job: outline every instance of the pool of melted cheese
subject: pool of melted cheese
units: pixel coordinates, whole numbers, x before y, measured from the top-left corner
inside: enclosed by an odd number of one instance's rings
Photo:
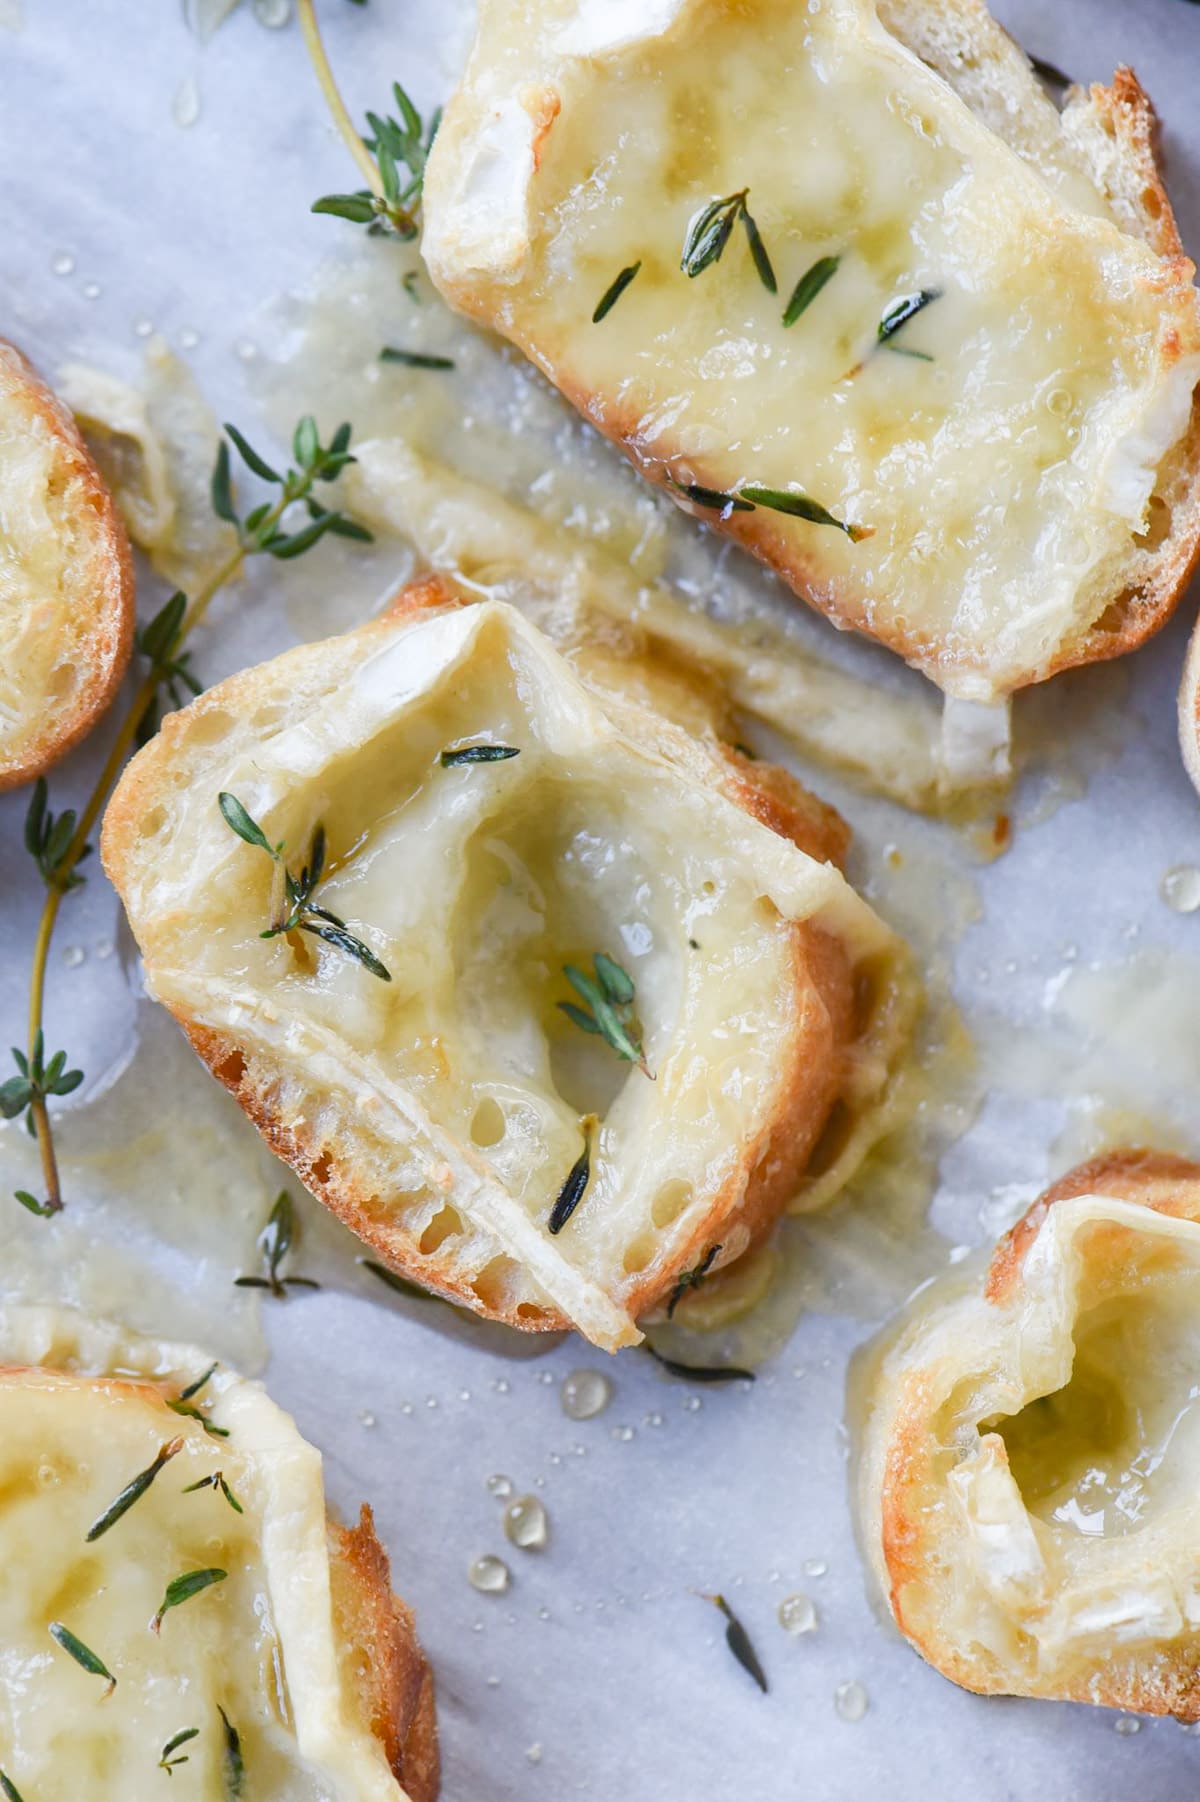
[[[552,0],[533,17],[493,0],[459,97],[451,104],[427,182],[426,260],[446,294],[511,337],[650,474],[728,491],[746,483],[801,490],[873,535],[856,544],[835,530],[764,512],[736,515],[771,561],[801,572],[814,603],[884,638],[956,695],[985,700],[1045,672],[1111,599],[1113,576],[1143,526],[1160,459],[1184,431],[1200,361],[1180,351],[1169,267],[1107,219],[1069,206],[876,21],[869,0],[673,0],[635,25],[567,0]],[[777,275],[778,293],[765,290],[739,224],[719,261],[691,279],[679,267],[688,222],[707,201],[744,190]],[[780,317],[798,277],[824,256],[841,257],[837,274],[789,330]],[[875,335],[893,304],[924,289],[939,294],[886,346]],[[618,272],[637,262],[641,270],[601,323],[591,314]]]

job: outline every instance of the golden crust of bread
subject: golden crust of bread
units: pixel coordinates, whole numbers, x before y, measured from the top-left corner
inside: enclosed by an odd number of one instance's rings
[[[16,348],[0,339],[0,413],[7,438],[23,452],[35,437],[48,456],[46,481],[33,496],[34,518],[13,491],[17,456],[11,448],[0,455],[0,481],[7,485],[8,518],[21,521],[27,544],[14,523],[9,528],[18,562],[23,548],[32,550],[41,565],[46,551],[61,559],[56,592],[48,593],[38,583],[20,602],[22,618],[36,607],[38,620],[31,630],[41,652],[51,637],[56,652],[48,668],[39,663],[40,678],[21,685],[19,718],[7,724],[0,710],[0,791],[31,781],[58,761],[89,732],[112,701],[133,649],[134,581],[130,544],[111,497],[71,416]],[[47,533],[59,542],[47,546]]]
[[[810,1154],[838,1103],[864,1111],[885,1087],[908,1024],[887,1011],[898,966],[880,984],[873,981],[896,950],[886,933],[866,984],[847,943],[824,921],[797,918],[782,924],[792,959],[790,1019],[771,1070],[771,1104],[739,1147],[722,1182],[675,1232],[666,1251],[643,1267],[626,1263],[618,1303],[627,1324],[615,1343],[627,1341],[634,1322],[662,1300],[679,1276],[719,1243],[722,1263],[730,1262],[763,1236],[801,1183]],[[395,1172],[368,1162],[336,1114],[251,1031],[197,1017],[195,1004],[159,990],[200,1056],[307,1187],[391,1267],[446,1298],[527,1331],[555,1331],[582,1323],[521,1275],[510,1255],[499,1265],[500,1281],[479,1270],[480,1254],[467,1259],[458,1230],[442,1235],[436,1218],[407,1219],[394,1194]],[[841,864],[849,834],[838,816],[805,792],[787,773],[757,762],[711,733],[701,738],[646,710],[645,670],[636,701],[621,701],[607,666],[597,694],[613,723],[778,836],[787,838],[821,865]],[[250,671],[233,678],[166,722],[156,745],[133,761],[107,812],[103,838],[105,866],[120,888],[153,970],[153,903],[140,895],[142,823],[170,803],[166,778],[187,783],[188,743],[208,712],[220,719],[251,711],[262,687],[262,672]],[[464,603],[461,593],[438,577],[405,589],[387,614],[328,648],[335,655],[394,639],[397,624],[457,611]],[[306,651],[306,675],[288,679],[294,705],[302,710],[309,683],[324,677]],[[441,1205],[449,1216],[457,1201],[448,1167]],[[597,1343],[612,1342],[610,1326],[597,1334]]]
[[[413,1614],[392,1591],[389,1560],[375,1533],[372,1510],[364,1503],[357,1526],[349,1530],[330,1522],[331,1570],[334,1609],[343,1644],[356,1660],[372,1730],[384,1748],[390,1767],[411,1802],[436,1802],[440,1777],[433,1674],[417,1638]]]
[[[1184,1335],[1195,1317],[1200,1258],[1200,1165],[1151,1149],[1111,1151],[1076,1168],[1045,1192],[998,1244],[982,1281],[965,1294],[961,1278],[926,1292],[879,1364],[868,1409],[858,1496],[868,1555],[902,1632],[943,1675],[976,1693],[1038,1696],[1200,1719],[1200,1541],[1187,1468],[1170,1475],[1169,1458],[1185,1463],[1187,1384],[1176,1395],[1181,1370],[1137,1322],[1136,1310],[1176,1306]],[[1160,1450],[1167,1488],[1107,1500],[1083,1531],[1069,1521],[1079,1495],[1094,1494],[1103,1469],[1091,1468],[1076,1491],[1057,1481],[1073,1421],[1137,1419],[1130,1431],[1149,1442],[1156,1429],[1140,1417],[1145,1396],[1171,1412],[1175,1427]],[[1139,1467],[1122,1439],[1118,1452],[1102,1439],[1081,1441],[1096,1466],[1121,1468],[1126,1484]],[[1052,1444],[1050,1488],[1041,1489],[1029,1445]],[[1047,1404],[1059,1410],[1034,1428],[1044,1440],[1021,1438],[1015,1423]],[[1135,1310],[1134,1336],[1121,1339],[1121,1309]],[[1107,1369],[1113,1395],[1101,1391],[1094,1369]]]

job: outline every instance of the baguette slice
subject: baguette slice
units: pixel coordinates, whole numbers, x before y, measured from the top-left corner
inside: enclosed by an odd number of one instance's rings
[[[972,0],[828,0],[818,9],[786,0],[650,0],[641,8],[589,0],[483,0],[475,49],[439,130],[425,181],[425,259],[450,304],[515,341],[588,417],[682,505],[743,544],[835,623],[879,638],[956,697],[987,702],[1069,666],[1123,653],[1161,626],[1186,583],[1200,544],[1200,425],[1192,401],[1200,369],[1200,309],[1153,154],[1154,114],[1130,72],[1054,111],[1024,56]],[[709,232],[717,257],[691,276],[680,267],[689,231],[707,204],[724,199],[730,233]],[[805,274],[837,265],[788,325],[783,317]],[[812,517],[793,517],[760,491],[818,503]],[[734,203],[743,192],[768,269]],[[759,489],[758,504],[721,507],[720,497]],[[637,272],[598,320],[619,273]]]
[[[197,1051],[308,1187],[396,1270],[481,1314],[533,1331],[575,1327],[608,1350],[638,1339],[636,1322],[713,1250],[728,1264],[764,1234],[806,1179],[826,1189],[865,1149],[864,1122],[881,1103],[910,1024],[914,987],[905,950],[840,875],[845,827],[782,771],[741,756],[708,726],[710,697],[672,669],[632,665],[598,647],[575,673],[515,608],[494,601],[470,605],[436,578],[408,589],[387,615],[339,639],[300,648],[222,684],[176,715],[130,766],[105,816],[102,853],[141,947],[151,990],[181,1021]],[[317,937],[261,938],[271,907],[272,861],[229,831],[216,800],[232,792],[298,869],[320,821],[329,837],[319,900],[384,962],[387,983]],[[564,972],[603,951],[628,971],[635,988],[631,1032],[644,1035],[644,1069],[560,1009],[581,1004]],[[445,767],[442,752],[484,742],[516,750],[506,761]],[[559,1231],[548,1230],[555,1206],[584,1170],[587,1188]]]
[[[320,1457],[260,1387],[218,1367],[194,1348],[151,1341],[110,1323],[51,1308],[0,1309],[0,1532],[5,1578],[0,1600],[0,1765],[18,1794],[52,1801],[112,1794],[118,1772],[121,1794],[135,1800],[162,1792],[161,1748],[186,1728],[198,1731],[179,1747],[195,1795],[237,1795],[232,1768],[241,1759],[246,1794],[295,1802],[435,1802],[438,1765],[432,1682],[407,1609],[391,1593],[389,1569],[367,1507],[352,1531],[326,1518]],[[225,1573],[151,1626],[170,1582],[196,1570]],[[102,1706],[107,1679],[83,1668],[49,1630],[58,1621],[104,1663],[116,1684]],[[114,1519],[110,1505],[170,1447],[152,1482]],[[222,1711],[238,1741],[235,1759]]]
[[[1151,1151],[1122,1151],[1087,1162],[1052,1187],[997,1246],[985,1277],[955,1278],[922,1292],[903,1331],[884,1356],[872,1388],[859,1474],[859,1504],[868,1555],[902,1632],[943,1675],[973,1691],[1082,1701],[1193,1720],[1200,1718],[1200,1425],[1195,1376],[1200,1350],[1200,1166]]]
[[[90,731],[113,697],[129,659],[133,636],[134,582],[129,543],[112,500],[70,416],[15,348],[0,340],[0,791],[29,781],[50,767]]]

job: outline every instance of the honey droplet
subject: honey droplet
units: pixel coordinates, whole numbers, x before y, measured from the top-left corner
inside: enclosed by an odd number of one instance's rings
[[[1167,870],[1160,881],[1160,894],[1163,902],[1179,914],[1189,914],[1200,909],[1200,868],[1189,865],[1180,865]]]
[[[853,1723],[862,1720],[868,1710],[868,1697],[864,1686],[856,1680],[849,1680],[838,1685],[835,1691],[834,1702],[836,1712],[841,1719]]]
[[[817,1625],[817,1612],[812,1600],[802,1593],[798,1592],[787,1596],[780,1604],[778,1610],[778,1620],[785,1631],[791,1635],[800,1635],[814,1630]]]
[[[468,1570],[468,1580],[475,1590],[488,1594],[500,1594],[508,1589],[511,1578],[507,1565],[500,1559],[492,1555],[482,1555],[472,1562]]]
[[[511,1480],[508,1476],[501,1474],[496,1474],[488,1477],[486,1481],[486,1487],[489,1494],[501,1498],[506,1498],[512,1495],[513,1485]]]
[[[588,1369],[578,1369],[568,1374],[561,1384],[560,1399],[563,1413],[572,1420],[587,1420],[599,1414],[610,1404],[614,1387],[608,1376],[602,1372]]]
[[[537,1497],[526,1495],[511,1502],[504,1512],[504,1531],[510,1542],[522,1549],[535,1550],[544,1547],[548,1538],[548,1520],[544,1506]]]

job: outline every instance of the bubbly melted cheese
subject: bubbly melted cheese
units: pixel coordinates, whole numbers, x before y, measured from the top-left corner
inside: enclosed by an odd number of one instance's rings
[[[680,0],[630,17],[564,0],[531,8],[485,0],[475,52],[438,136],[426,185],[426,261],[446,297],[509,335],[650,474],[726,492],[747,484],[801,491],[872,534],[856,543],[838,531],[761,509],[728,521],[821,608],[884,639],[955,695],[984,701],[1047,673],[1117,596],[1165,454],[1184,432],[1200,365],[1194,291],[1164,262],[1105,217],[1073,209],[879,24],[868,0]],[[690,219],[710,200],[744,191],[776,273],[778,292],[765,290],[739,223],[717,262],[692,279],[679,266]],[[795,284],[819,257],[840,257],[838,272],[789,329],[780,317]],[[876,335],[888,309],[923,290],[937,295],[886,345]],[[591,315],[619,271],[638,263],[638,275],[599,324]]]
[[[12,1308],[0,1311],[0,1767],[24,1797],[53,1802],[121,1796],[136,1802],[163,1794],[162,1748],[184,1729],[200,1729],[179,1751],[189,1762],[174,1772],[186,1795],[221,1798],[240,1793],[292,1802],[403,1802],[403,1794],[340,1678],[333,1623],[320,1458],[258,1386],[219,1370],[195,1399],[225,1439],[166,1406],[209,1362],[198,1350],[148,1341],[62,1310]],[[176,1440],[180,1448],[130,1509],[90,1545],[86,1534],[130,1482]],[[157,1634],[151,1626],[168,1584],[185,1572],[222,1568],[227,1578],[167,1612]],[[83,1668],[49,1635],[51,1622],[65,1625],[116,1677],[115,1690]],[[222,1708],[240,1739],[245,1792],[228,1787]],[[243,1509],[237,1514],[217,1488],[184,1491],[220,1471]]]
[[[19,763],[28,745],[46,732],[45,709],[66,711],[80,683],[69,654],[83,634],[71,622],[72,587],[70,510],[63,508],[61,452],[45,423],[24,411],[0,422],[0,753],[5,763]],[[30,695],[42,696],[46,708],[31,710]]]
[[[325,1111],[372,1151],[387,1211],[407,1225],[423,1251],[508,1261],[528,1273],[530,1308],[553,1305],[603,1345],[637,1337],[620,1295],[653,1261],[677,1270],[677,1253],[779,1108],[779,1049],[799,1028],[792,922],[813,919],[886,980],[900,946],[832,865],[821,865],[615,726],[536,631],[509,607],[491,602],[410,622],[361,651],[351,638],[319,647],[325,691],[273,730],[282,697],[264,702],[263,724],[239,735],[221,713],[198,726],[188,789],[145,820],[139,852],[146,866],[123,886],[154,992],[169,1005],[305,1071]],[[298,856],[320,819],[328,826],[330,866],[320,897],[389,967],[389,984],[314,939],[263,941],[272,866],[228,831],[215,804],[218,789],[236,793],[268,834]],[[573,999],[562,968],[606,949],[632,974],[651,1078],[569,1022],[556,1003]],[[587,1196],[558,1237],[546,1233],[546,1218],[583,1146],[581,1117],[598,1115]],[[482,739],[519,750],[506,762],[443,768],[442,750]]]

